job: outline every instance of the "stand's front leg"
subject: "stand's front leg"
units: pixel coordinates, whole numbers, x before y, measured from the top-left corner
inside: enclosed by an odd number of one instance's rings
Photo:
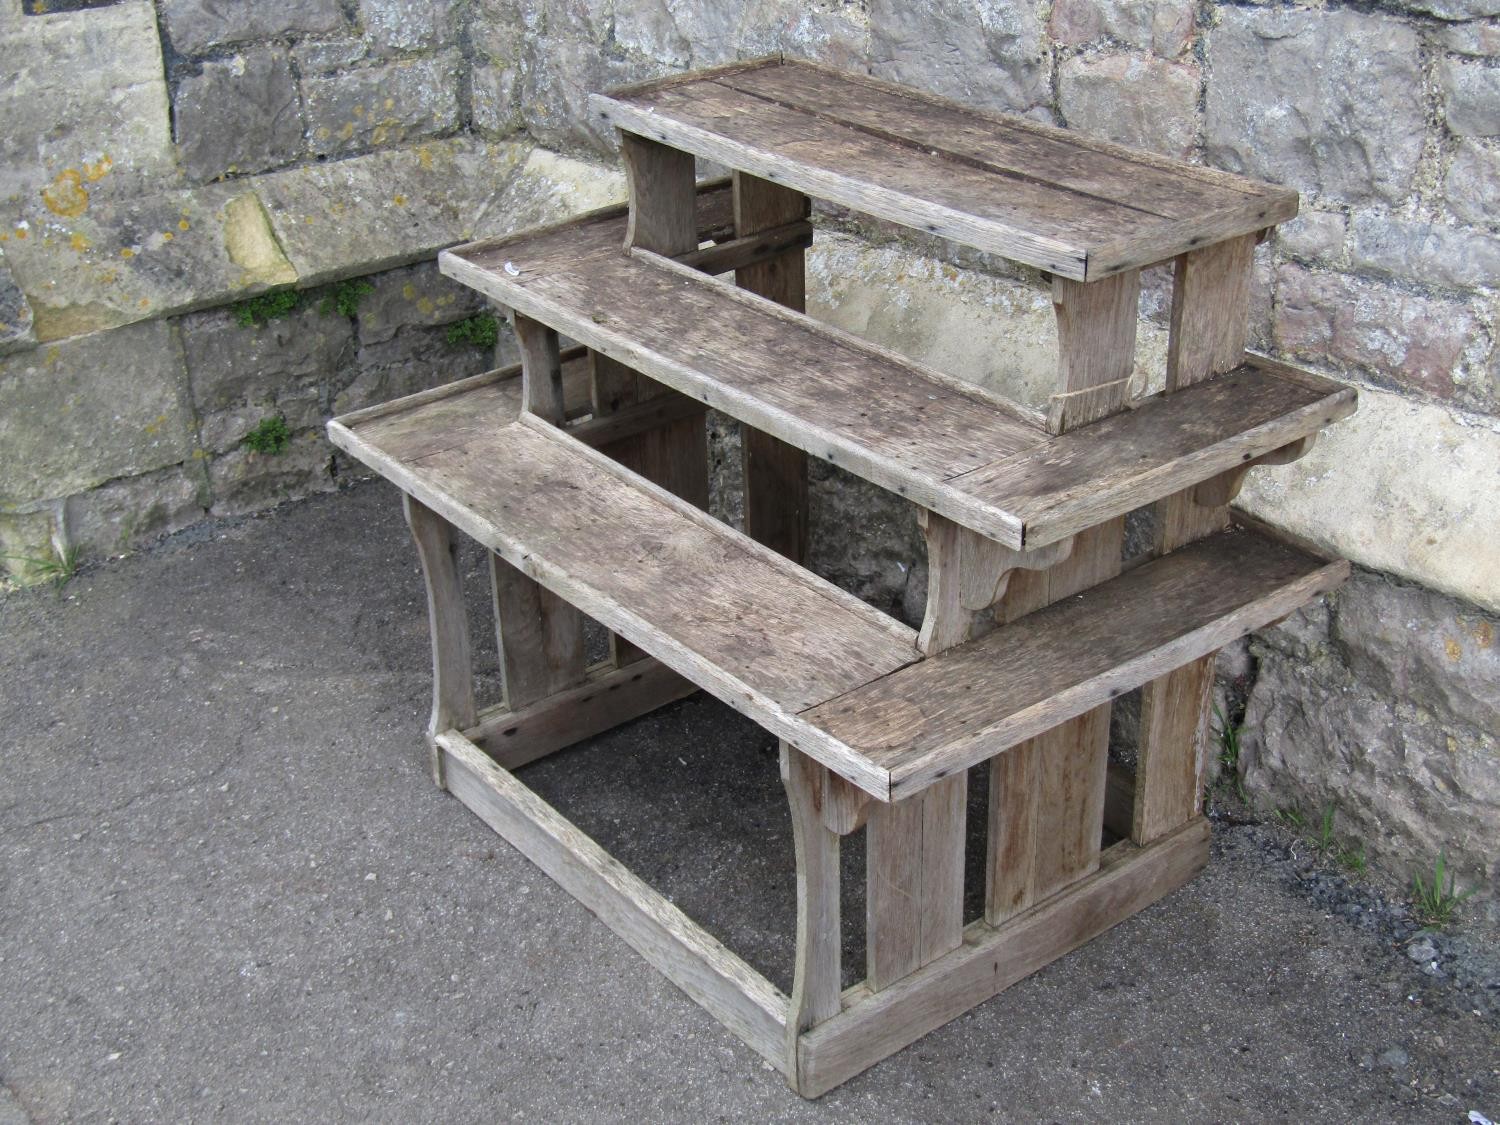
[[[409,495],[402,496],[405,516],[417,547],[425,579],[432,648],[433,680],[433,702],[427,733],[431,774],[435,784],[444,789],[443,756],[433,741],[435,735],[450,729],[463,730],[475,725],[476,715],[470,642],[460,574],[457,563],[458,542],[455,529],[448,521]]]

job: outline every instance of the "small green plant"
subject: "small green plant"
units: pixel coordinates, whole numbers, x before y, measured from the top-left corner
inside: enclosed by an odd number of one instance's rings
[[[1300,830],[1306,827],[1307,823],[1305,816],[1295,807],[1277,808],[1275,815],[1282,823],[1290,827]]]
[[[1440,850],[1434,866],[1431,882],[1424,880],[1421,874],[1414,874],[1412,881],[1413,906],[1420,921],[1431,927],[1440,929],[1448,926],[1457,907],[1478,891],[1477,886],[1459,892],[1456,887],[1456,874],[1447,869],[1445,852]]]
[[[81,554],[77,545],[69,545],[56,554],[40,557],[13,555],[5,555],[0,557],[23,563],[28,567],[28,578],[51,582],[54,587],[59,590],[75,577],[81,560]]]
[[[1340,850],[1338,856],[1339,863],[1348,870],[1357,875],[1363,876],[1367,869],[1367,864],[1364,844],[1350,845]]]
[[[278,415],[265,418],[243,438],[245,446],[256,452],[269,455],[279,455],[285,450],[291,439],[291,433],[283,417]]]
[[[255,327],[271,320],[289,316],[302,305],[302,293],[291,289],[284,289],[261,294],[236,304],[232,309],[237,323],[244,327]]]
[[[320,315],[327,316],[337,314],[351,319],[357,314],[359,305],[364,296],[374,292],[374,285],[363,279],[351,279],[336,284],[321,299],[318,306]]]
[[[482,348],[494,348],[498,339],[498,322],[492,314],[481,312],[449,325],[446,335],[447,342],[452,345],[467,344]]]
[[[1243,801],[1248,800],[1239,772],[1240,746],[1239,738],[1242,728],[1232,725],[1219,707],[1216,702],[1213,706],[1213,712],[1218,724],[1216,734],[1219,741],[1219,751],[1218,758],[1223,776],[1231,781],[1239,798]]]
[[[1335,854],[1338,850],[1338,844],[1334,831],[1335,805],[1330,801],[1324,808],[1319,827],[1314,837],[1314,845],[1319,852],[1325,855]]]

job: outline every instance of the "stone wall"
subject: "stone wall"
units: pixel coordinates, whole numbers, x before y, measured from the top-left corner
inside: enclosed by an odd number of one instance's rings
[[[1267,806],[1337,807],[1342,830],[1365,841],[1378,868],[1402,883],[1444,848],[1467,882],[1483,882],[1494,918],[1500,851],[1494,631],[1500,606],[1500,332],[1500,0],[1400,0],[1375,8],[1284,7],[1175,0],[734,0],[0,0],[0,447],[0,550],[10,566],[75,545],[96,558],[209,516],[242,512],[337,484],[350,470],[320,437],[327,414],[481,369],[492,356],[448,341],[446,326],[480,307],[430,265],[437,248],[619,197],[611,144],[582,111],[589,90],[779,49],[1298,188],[1304,211],[1259,250],[1252,331],[1257,346],[1359,386],[1361,409],[1296,466],[1253,473],[1240,503],[1251,512],[1353,558],[1359,577],[1334,599],[1252,640],[1243,766],[1250,794]],[[1038,274],[822,210],[809,287],[813,313],[1034,404],[1044,400],[1055,349],[1049,302]],[[919,538],[908,508],[821,465],[815,474],[816,565],[866,597],[912,617],[926,594]],[[1146,276],[1138,382],[1160,382],[1171,277],[1159,268]],[[235,310],[247,296],[287,285],[309,295],[291,316],[244,328]],[[293,438],[280,456],[250,451],[244,436],[267,417],[284,417]],[[719,504],[735,510],[734,443],[717,441]],[[361,278],[353,315],[318,310],[331,285]]]

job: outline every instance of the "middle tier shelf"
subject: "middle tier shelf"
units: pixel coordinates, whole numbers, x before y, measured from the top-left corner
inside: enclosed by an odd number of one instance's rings
[[[718,280],[697,268],[641,250],[624,251],[626,209],[621,205],[542,230],[457,247],[440,255],[441,270],[494,300],[703,403],[1019,551],[1046,545],[1294,443],[1354,411],[1355,393],[1336,382],[1253,355],[1232,372],[1173,394],[1147,397],[1123,414],[1054,437],[1027,412],[985,391]],[[775,238],[764,234],[732,246],[726,224],[728,188],[714,185],[699,193],[699,231],[727,250],[701,249],[689,258],[706,269],[731,269],[735,256],[775,251]],[[791,224],[786,239],[806,239],[805,224]]]

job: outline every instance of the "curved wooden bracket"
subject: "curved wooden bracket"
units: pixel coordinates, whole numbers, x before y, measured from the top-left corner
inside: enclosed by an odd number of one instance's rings
[[[1198,484],[1193,491],[1194,502],[1202,507],[1220,507],[1228,504],[1236,498],[1250,469],[1259,466],[1272,466],[1289,464],[1303,457],[1312,449],[1318,435],[1314,433],[1270,452]]]

